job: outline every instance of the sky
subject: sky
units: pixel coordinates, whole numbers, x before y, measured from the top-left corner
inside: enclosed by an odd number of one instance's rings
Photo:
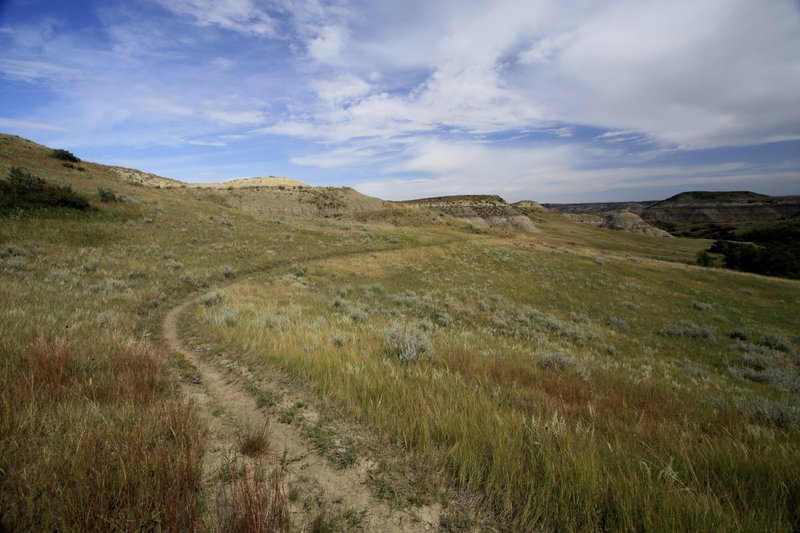
[[[497,194],[509,201],[576,202],[661,199],[685,190],[749,190],[767,194],[800,194],[800,0],[54,0],[0,0],[0,130],[72,152],[85,160],[130,167],[193,183],[270,175],[290,177],[314,185],[346,185],[373,196],[395,200],[454,194]]]

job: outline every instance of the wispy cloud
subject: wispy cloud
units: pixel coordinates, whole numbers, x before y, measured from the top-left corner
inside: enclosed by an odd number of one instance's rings
[[[0,128],[7,130],[39,131],[56,132],[65,132],[69,130],[64,127],[46,123],[31,121],[11,119],[0,117]]]
[[[158,0],[162,6],[179,15],[189,16],[200,26],[218,26],[225,29],[260,36],[271,36],[275,34],[275,24],[273,18],[253,0]]]

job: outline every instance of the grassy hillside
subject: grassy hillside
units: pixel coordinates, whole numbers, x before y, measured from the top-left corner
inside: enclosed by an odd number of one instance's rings
[[[195,378],[190,364],[165,349],[160,326],[167,311],[190,296],[196,298],[178,318],[181,337],[204,350],[207,360],[240,367],[254,384],[278,373],[308,390],[309,400],[326,417],[359,424],[386,461],[376,461],[369,474],[374,492],[395,506],[447,501],[438,485],[458,487],[472,504],[443,510],[441,528],[458,531],[478,522],[503,529],[792,531],[800,528],[800,384],[796,317],[800,315],[800,283],[689,265],[709,241],[650,237],[597,229],[549,213],[532,214],[540,234],[491,232],[475,236],[464,223],[394,206],[349,222],[273,217],[231,209],[189,191],[138,186],[99,165],[83,162],[67,167],[46,148],[8,136],[0,136],[0,177],[15,166],[44,179],[59,179],[90,200],[91,209],[43,208],[5,209],[0,220],[0,478],[0,530],[191,529],[240,527],[229,508],[249,502],[214,498],[201,472],[209,438],[195,409],[182,396],[183,387]],[[299,427],[344,469],[352,463],[349,450],[367,454],[299,403],[287,407],[270,400],[283,391],[254,389],[285,424]],[[124,201],[102,202],[98,189],[111,189]],[[399,452],[410,471],[388,459]]]
[[[181,399],[178,378],[160,340],[161,320],[166,310],[190,293],[272,265],[284,265],[307,258],[442,240],[435,231],[424,234],[393,228],[375,231],[360,225],[257,217],[191,196],[182,191],[158,189],[128,183],[101,165],[80,162],[81,169],[65,167],[47,148],[7,135],[0,139],[0,177],[16,166],[45,180],[71,184],[72,190],[90,199],[91,210],[25,207],[5,209],[0,220],[0,349],[0,529],[75,530],[152,527],[184,530],[210,512],[199,475],[203,456],[202,427]],[[99,189],[112,189],[122,201],[101,203]]]

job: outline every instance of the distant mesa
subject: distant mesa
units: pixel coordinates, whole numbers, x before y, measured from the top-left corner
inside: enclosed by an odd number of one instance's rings
[[[486,228],[490,227],[516,231],[533,232],[538,231],[533,222],[524,214],[496,195],[464,195],[460,196],[449,196],[426,198],[407,201],[402,203],[421,207],[439,213],[456,217],[467,221],[480,228]]]
[[[748,191],[688,191],[660,201],[588,203],[574,204],[543,204],[546,208],[570,216],[583,222],[604,227],[612,227],[616,224],[633,224],[633,231],[651,234],[651,230],[635,221],[631,214],[638,215],[644,224],[672,231],[677,228],[695,225],[722,224],[738,224],[756,222],[772,222],[800,218],[800,196],[769,196]],[[621,218],[613,213],[629,213]]]
[[[642,215],[643,219],[664,224],[684,225],[689,224],[724,224],[750,222],[763,222],[790,219],[800,217],[800,197],[787,197],[769,196],[747,191],[715,192],[693,191],[678,194],[646,208]]]

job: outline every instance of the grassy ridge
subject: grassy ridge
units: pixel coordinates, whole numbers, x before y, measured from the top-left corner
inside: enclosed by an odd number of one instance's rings
[[[534,238],[528,243],[484,239],[432,249],[388,253],[360,261],[336,260],[311,265],[305,276],[278,275],[256,278],[222,291],[221,303],[195,308],[188,331],[193,335],[222,346],[256,371],[268,361],[315,385],[322,397],[446,471],[463,486],[485,495],[487,504],[507,527],[568,529],[791,530],[798,526],[798,444],[797,359],[791,338],[798,304],[796,283],[606,255],[604,260],[551,249]],[[433,358],[404,364],[387,349],[386,334],[397,322],[423,330],[435,349]],[[750,379],[736,369],[753,368],[756,353],[777,379]],[[780,350],[767,346],[770,338],[786,341]],[[749,340],[728,336],[735,329]]]

